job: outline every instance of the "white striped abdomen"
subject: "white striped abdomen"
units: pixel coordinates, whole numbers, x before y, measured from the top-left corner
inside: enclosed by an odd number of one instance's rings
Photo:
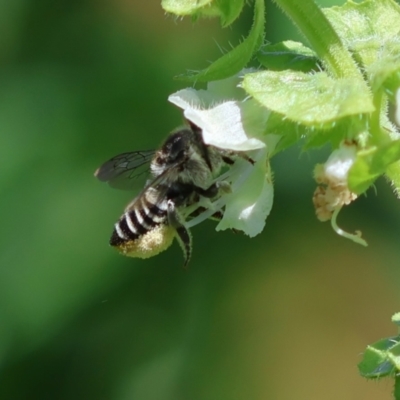
[[[129,242],[137,240],[144,235],[153,230],[160,225],[165,225],[167,221],[167,214],[166,199],[160,202],[155,204],[149,201],[147,197],[152,197],[150,191],[146,191],[129,206],[118,222],[114,225],[114,229],[110,241],[110,245],[119,248]]]

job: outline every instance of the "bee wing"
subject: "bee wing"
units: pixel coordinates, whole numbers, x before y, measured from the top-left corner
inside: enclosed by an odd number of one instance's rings
[[[111,187],[128,190],[132,190],[138,185],[143,185],[149,174],[149,164],[154,155],[155,151],[153,150],[148,150],[146,151],[139,151],[122,153],[112,158],[103,164],[96,170],[94,175],[102,182],[108,182]]]
[[[150,180],[148,180],[145,186],[137,196],[133,199],[131,203],[130,202],[124,211],[129,211],[133,206],[138,199],[151,187],[156,189],[156,195],[159,200],[164,199],[168,191],[170,190],[171,176],[176,176],[175,168],[179,170],[181,166],[185,161],[179,161],[172,165],[166,169],[160,174]]]

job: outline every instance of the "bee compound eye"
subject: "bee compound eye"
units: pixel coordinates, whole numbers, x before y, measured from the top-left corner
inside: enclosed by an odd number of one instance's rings
[[[176,158],[177,158],[183,155],[185,148],[185,146],[182,140],[180,140],[172,144],[170,156]]]

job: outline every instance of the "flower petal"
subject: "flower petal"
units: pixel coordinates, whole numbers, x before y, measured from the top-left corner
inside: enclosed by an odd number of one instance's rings
[[[193,122],[203,130],[203,138],[205,143],[211,145],[224,149],[236,151],[249,151],[265,147],[265,145],[261,140],[254,138],[249,139],[243,126],[241,108],[237,102],[229,101],[207,110],[202,110],[190,108],[185,110],[184,114],[186,118]]]
[[[250,165],[244,170],[243,165],[234,166],[232,173],[232,178],[234,182],[233,193],[227,196],[226,205],[223,218],[216,228],[216,230],[237,229],[242,231],[249,236],[253,237],[260,233],[264,228],[266,219],[271,210],[273,201],[273,188],[271,176],[266,170],[265,155],[267,150],[260,150],[258,156],[258,160],[254,166]],[[239,172],[241,176],[235,180],[234,174]],[[239,160],[238,164],[247,163],[243,160]],[[244,183],[240,183],[244,178]],[[239,186],[236,190],[235,185]]]
[[[188,108],[199,108],[204,107],[211,103],[213,95],[204,90],[200,90],[198,91],[192,88],[186,88],[172,94],[168,98],[169,101],[184,110]]]
[[[347,176],[349,171],[351,167],[354,163],[357,157],[357,150],[356,145],[348,145],[343,143],[340,147],[332,152],[324,166],[325,173],[326,177],[329,181],[344,184],[347,186]]]
[[[185,89],[169,96],[169,101],[183,109],[185,117],[201,128],[203,132],[204,143],[224,149],[236,151],[249,151],[265,147],[264,142],[254,137],[249,138],[246,132],[250,130],[255,132],[253,136],[260,134],[260,127],[265,126],[267,115],[255,102],[253,108],[256,108],[256,112],[248,104],[235,101],[227,101],[207,109],[200,109],[204,100],[211,101],[205,98],[205,91],[196,91],[193,89]],[[246,123],[246,130],[243,124]]]

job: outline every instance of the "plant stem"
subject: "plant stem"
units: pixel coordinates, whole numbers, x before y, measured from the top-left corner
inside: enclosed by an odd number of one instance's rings
[[[274,0],[276,4],[280,7],[293,22],[308,41],[313,49],[317,54],[331,74],[337,78],[354,76],[359,79],[363,79],[362,75],[351,55],[344,46],[336,32],[319,6],[317,6],[313,0]]]

